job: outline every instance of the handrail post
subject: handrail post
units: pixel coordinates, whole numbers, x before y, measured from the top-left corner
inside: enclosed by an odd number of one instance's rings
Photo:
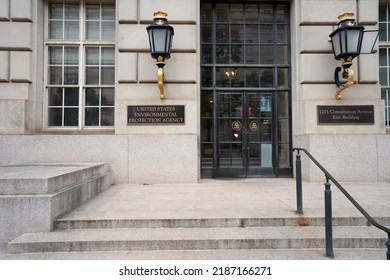
[[[387,249],[387,260],[390,260],[390,233],[388,233],[388,239],[386,243]]]
[[[296,183],[297,209],[297,214],[303,214],[303,209],[302,190],[302,180],[301,161],[301,155],[299,154],[299,150],[297,150],[296,159]]]
[[[331,184],[329,183],[329,179],[330,178],[326,177],[325,189],[324,193],[325,199],[325,232],[326,252],[326,256],[329,257],[334,257],[333,246],[332,222],[332,207],[331,188]]]

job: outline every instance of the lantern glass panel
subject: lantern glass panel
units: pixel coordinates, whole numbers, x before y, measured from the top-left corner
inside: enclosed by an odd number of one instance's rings
[[[346,30],[340,30],[339,34],[340,38],[340,51],[339,55],[343,54],[343,53],[347,52],[347,45],[346,38],[347,38],[346,34]]]
[[[154,44],[154,52],[163,53],[167,52],[166,51],[166,36],[167,31],[164,29],[158,28],[157,30],[157,28],[153,30]]]
[[[361,42],[360,37],[361,39],[361,29],[345,29],[346,33],[347,47],[346,51],[350,53],[358,53],[360,52]]]
[[[331,37],[332,41],[333,48],[335,57],[339,55],[341,52],[341,47],[340,36],[340,32],[339,32],[335,34]]]
[[[166,31],[167,35],[166,40],[166,44],[165,49],[167,53],[170,53],[171,49],[172,41],[173,34],[173,30],[167,29]]]
[[[369,31],[364,31],[363,36],[361,51],[360,53],[367,54],[372,53],[373,50],[375,46],[378,36],[379,31],[377,30],[367,30]]]
[[[150,51],[152,54],[154,51],[154,42],[153,33],[153,29],[149,29],[147,30],[149,39]]]

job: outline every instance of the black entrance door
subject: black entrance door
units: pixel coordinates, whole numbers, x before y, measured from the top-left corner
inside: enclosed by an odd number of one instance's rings
[[[217,138],[215,150],[216,154],[216,176],[223,176],[254,177],[270,175],[274,175],[273,168],[273,129],[272,94],[258,93],[245,93],[218,93],[218,101],[216,105],[217,119],[216,117]]]

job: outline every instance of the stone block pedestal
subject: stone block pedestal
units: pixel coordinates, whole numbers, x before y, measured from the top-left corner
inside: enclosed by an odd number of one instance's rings
[[[0,243],[6,242],[25,232],[50,231],[53,227],[53,222],[55,218],[75,208],[84,202],[90,199],[103,190],[109,187],[112,183],[112,176],[108,164],[102,163],[74,163],[52,164],[30,164],[6,166],[0,166],[0,218],[1,222],[0,233]]]

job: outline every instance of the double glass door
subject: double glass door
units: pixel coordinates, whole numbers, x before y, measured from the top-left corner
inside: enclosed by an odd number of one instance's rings
[[[215,110],[217,114],[216,123],[217,146],[215,150],[216,154],[216,176],[223,176],[254,177],[269,175],[273,175],[273,124],[273,101],[272,94],[260,93],[218,93],[217,98],[217,102]]]

